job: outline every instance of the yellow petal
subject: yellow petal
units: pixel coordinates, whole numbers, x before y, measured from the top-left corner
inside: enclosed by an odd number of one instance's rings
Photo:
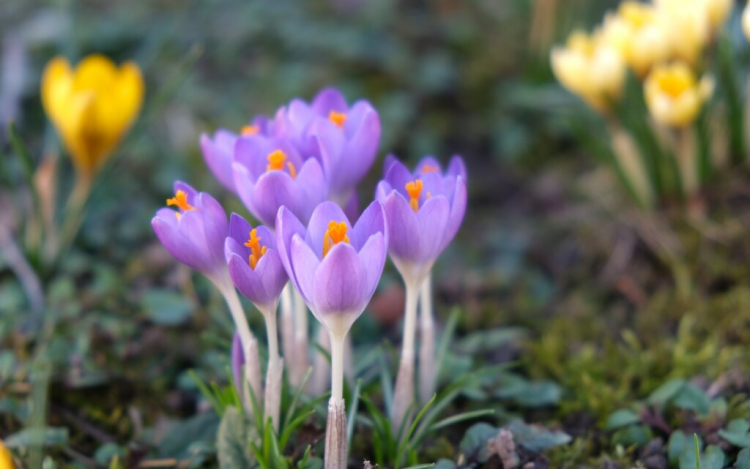
[[[95,54],[86,57],[78,64],[75,71],[74,86],[75,91],[94,91],[97,95],[109,93],[116,81],[117,73],[117,69],[114,63],[105,56]]]
[[[45,111],[53,122],[57,123],[65,115],[65,104],[69,96],[72,91],[73,79],[72,71],[68,62],[65,58],[60,57],[56,57],[48,63],[44,70],[41,85],[41,93],[42,101]]]
[[[3,444],[2,440],[0,440],[0,469],[13,469],[15,468],[11,453]]]

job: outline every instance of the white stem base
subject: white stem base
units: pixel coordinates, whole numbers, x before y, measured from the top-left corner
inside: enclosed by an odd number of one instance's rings
[[[419,398],[422,405],[426,404],[432,397],[435,391],[437,376],[437,370],[435,364],[434,313],[433,315],[432,298],[431,278],[429,275],[422,286],[420,293],[420,328],[421,336],[419,362]]]
[[[329,402],[325,446],[325,461],[324,465],[325,469],[347,469],[347,431],[345,407],[345,403],[343,399],[335,399],[332,397]]]

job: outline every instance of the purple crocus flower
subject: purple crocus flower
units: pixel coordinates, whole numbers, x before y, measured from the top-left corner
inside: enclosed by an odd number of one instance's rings
[[[226,188],[235,193],[234,179],[232,169],[234,147],[237,140],[240,136],[259,135],[270,135],[272,128],[272,121],[262,116],[255,117],[251,124],[244,126],[239,135],[225,129],[218,129],[212,137],[207,134],[202,134],[200,138],[201,147],[205,162],[218,181]]]
[[[360,315],[371,298],[381,276],[387,252],[388,238],[383,207],[379,202],[371,203],[353,227],[340,207],[332,202],[324,202],[317,207],[313,213],[307,229],[285,206],[280,209],[276,224],[277,246],[282,261],[293,283],[318,320],[330,329],[346,332],[356,318]]]
[[[413,173],[394,157],[388,156],[385,165],[385,178],[377,185],[376,198],[384,204],[390,235],[389,251],[394,262],[406,281],[420,284],[429,272],[434,262],[455,236],[465,215],[467,197],[465,184],[466,172],[463,162],[457,155],[452,160],[447,171],[444,175],[439,164],[433,157],[423,158]]]
[[[275,311],[281,293],[288,280],[287,276],[276,248],[275,235],[266,227],[261,225],[254,228],[243,218],[235,213],[230,216],[229,233],[225,243],[225,254],[231,278],[238,290],[262,311]]]
[[[152,226],[158,238],[171,255],[182,263],[202,273],[219,285],[227,282],[227,271],[223,248],[224,240],[229,232],[226,214],[220,204],[208,193],[198,192],[186,183],[178,181],[174,185],[175,196],[167,200],[167,206],[175,206],[177,210],[166,208],[159,209],[152,221]]]
[[[350,106],[342,94],[334,88],[327,88],[320,91],[310,104],[297,98],[278,111],[274,123],[277,134],[290,136],[298,149],[303,152],[310,152],[310,147],[319,146],[322,165],[329,182],[331,199],[342,205],[346,203],[348,198],[358,182],[363,178],[372,165],[377,154],[381,133],[381,127],[379,115],[369,102],[361,99]]]
[[[328,186],[321,165],[315,157],[304,158],[289,139],[256,135],[251,137],[239,138],[235,144],[233,164],[234,180],[238,195],[253,215],[267,225],[273,225],[280,207],[284,206],[300,219],[307,222],[315,206],[326,199],[328,192]]]

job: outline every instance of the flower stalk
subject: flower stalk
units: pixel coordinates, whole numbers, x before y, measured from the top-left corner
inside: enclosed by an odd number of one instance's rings
[[[420,286],[419,282],[406,282],[406,291],[405,316],[401,358],[395,388],[391,419],[393,433],[397,433],[407,415],[414,401],[415,388],[414,383],[415,353],[415,346],[417,315],[417,304],[419,296]]]
[[[292,374],[294,375],[293,384],[298,385],[302,381],[309,365],[308,350],[308,321],[307,306],[298,291],[292,288],[292,292],[294,311],[294,330],[293,353],[294,358]]]
[[[434,327],[434,319],[432,297],[431,275],[428,275],[421,287],[419,303],[420,307],[420,328],[421,335],[419,365],[419,395],[421,404],[426,404],[434,394],[436,381]]]
[[[276,304],[271,308],[261,309],[261,313],[263,314],[266,326],[268,346],[268,362],[265,385],[264,417],[267,421],[270,417],[275,432],[279,430],[279,422],[282,386],[283,367],[283,360],[279,353],[276,311]]]
[[[296,356],[294,352],[294,345],[295,327],[293,306],[292,293],[293,288],[291,284],[287,284],[282,291],[280,299],[281,310],[280,314],[281,324],[281,346],[283,355],[287,360],[290,365],[288,376],[290,384],[295,387],[299,385],[299,377],[297,373],[296,362]]]

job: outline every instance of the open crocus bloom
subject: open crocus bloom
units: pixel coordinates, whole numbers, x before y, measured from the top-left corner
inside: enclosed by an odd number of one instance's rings
[[[42,78],[41,93],[45,111],[55,126],[72,158],[78,172],[88,176],[95,174],[110,155],[134,121],[141,108],[144,92],[144,84],[140,70],[134,62],[126,62],[119,68],[109,59],[101,55],[90,55],[81,61],[73,70],[68,61],[61,57],[54,58],[46,67]]]
[[[328,192],[327,183],[321,165],[315,157],[303,158],[293,144],[287,139],[255,135],[238,139],[235,145],[233,165],[234,179],[237,194],[253,215],[267,225],[274,225],[279,207],[284,206],[302,221],[308,221],[315,206],[326,199]]]
[[[340,207],[332,202],[324,202],[317,207],[313,213],[307,228],[284,206],[279,212],[276,225],[277,247],[283,263],[291,280],[318,320],[335,334],[345,334],[370,300],[380,279],[386,258],[388,241],[384,211],[380,202],[374,202],[368,206],[353,227]]]
[[[277,113],[274,126],[280,134],[291,136],[298,149],[305,154],[311,152],[311,147],[320,147],[320,157],[324,171],[330,183],[330,194],[339,204],[344,205],[357,184],[372,166],[377,153],[381,132],[381,126],[379,115],[369,102],[361,100],[350,106],[339,90],[327,88],[320,91],[310,104],[298,99],[293,100],[289,105],[280,109]]]
[[[424,158],[417,166],[414,172],[409,171],[404,165],[390,155],[385,164],[385,178],[377,185],[376,198],[384,204],[389,232],[389,251],[395,264],[407,282],[413,282],[418,285],[428,274],[434,262],[455,236],[459,228],[466,210],[467,197],[465,184],[466,172],[462,159],[456,156],[452,160],[447,171],[444,175],[439,164],[433,157]]]
[[[171,255],[182,263],[204,274],[216,283],[226,282],[226,264],[223,247],[228,231],[228,226],[226,214],[220,204],[208,193],[198,192],[189,185],[179,181],[174,184],[175,196],[167,200],[168,208],[159,209],[152,221],[152,226],[158,238]]]
[[[263,311],[275,311],[281,292],[288,280],[287,276],[276,248],[275,235],[266,226],[258,226],[254,228],[243,218],[235,213],[230,216],[229,233],[225,243],[225,254],[232,280],[239,291]]]
[[[260,135],[269,136],[272,129],[272,122],[264,117],[260,116],[253,119],[252,123],[243,127],[239,136],[236,133],[225,129],[219,129],[214,133],[213,137],[206,134],[202,134],[200,140],[201,147],[205,162],[218,181],[226,188],[235,193],[234,180],[232,169],[234,148],[237,139],[241,136]]]
[[[707,76],[698,81],[690,68],[681,61],[670,65],[663,65],[655,68],[649,75],[644,84],[645,100],[652,117],[658,122],[664,125],[676,127],[683,127],[693,122],[697,117],[705,101],[711,96],[713,89],[713,80]]]

